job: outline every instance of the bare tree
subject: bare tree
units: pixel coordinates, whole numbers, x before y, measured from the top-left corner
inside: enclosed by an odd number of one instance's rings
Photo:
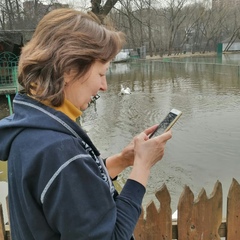
[[[181,25],[186,18],[187,17],[187,13],[185,13],[182,11],[184,7],[187,2],[187,0],[168,0],[170,1],[166,1],[167,7],[164,8],[164,16],[168,24],[168,55],[171,55],[174,47],[174,42],[176,38],[177,34],[178,31]]]
[[[121,13],[123,17],[122,22],[122,26],[124,26],[124,30],[122,30],[126,33],[132,47],[135,48],[137,47],[136,42],[135,31],[134,31],[136,23],[136,18],[134,14],[133,5],[132,7],[133,1],[127,0],[120,0],[121,6],[122,4]]]
[[[190,49],[192,52],[199,51],[205,52],[206,50],[216,48],[217,43],[226,38],[230,39],[226,51],[240,34],[239,20],[240,16],[238,8],[228,9],[224,5],[217,8],[211,9],[205,4],[204,0],[200,2],[191,3],[187,0],[168,0],[164,1],[160,0],[91,0],[87,1],[78,2],[77,8],[82,8],[86,10],[94,12],[103,21],[108,14],[112,19],[116,27],[127,34],[127,44],[128,48],[136,49],[142,46],[146,46],[149,54],[151,55],[159,53],[161,56],[165,52],[170,56],[174,51],[178,53]],[[35,0],[22,2],[21,0],[0,0],[0,29],[34,29],[39,20],[48,12],[55,8],[62,7],[57,0]],[[76,2],[72,0],[72,7],[76,6]]]
[[[202,3],[195,3],[185,6],[183,10],[187,16],[187,17],[182,27],[183,27],[182,31],[184,34],[179,44],[181,51],[182,51],[184,47],[184,51],[189,51],[190,49],[192,53],[194,53],[196,48],[200,49],[203,41],[202,26],[203,22],[203,18],[207,10]]]
[[[63,6],[65,5],[59,4],[57,0],[53,0],[45,1],[37,0],[27,1],[22,3],[22,1],[20,0],[3,0],[1,1],[0,2],[0,9],[1,7],[0,20],[1,27],[4,31],[4,29],[12,30],[23,29],[34,29],[39,21],[45,14],[53,9],[58,8]]]
[[[100,0],[91,0],[91,4],[92,12],[98,16],[100,20],[103,20],[109,13],[114,6],[118,1],[119,0],[107,0],[102,6],[102,1]]]
[[[203,35],[205,39],[205,45],[203,48],[203,53],[207,50],[213,48],[216,50],[217,43],[221,41],[222,39],[223,31],[225,23],[228,17],[228,10],[224,7],[222,7],[217,10],[213,10],[211,9],[205,12],[205,16],[204,16],[202,24],[202,28],[201,30]]]
[[[151,6],[152,1],[150,0],[147,1],[148,7],[147,6],[148,19],[147,24],[148,28],[149,44],[149,54],[152,58],[153,54],[153,46],[152,31],[152,27],[151,14],[151,10],[152,4]]]
[[[5,0],[0,2],[1,13],[0,18],[1,28],[4,29],[16,29],[18,22],[19,20],[20,22],[20,12],[19,1],[15,0]]]
[[[238,8],[230,8],[229,11],[228,18],[227,16],[224,28],[225,31],[223,32],[226,33],[222,36],[225,38],[227,38],[228,42],[225,49],[222,50],[227,51],[228,51],[236,39],[240,39],[240,28],[239,23],[240,17],[239,13],[240,9]]]

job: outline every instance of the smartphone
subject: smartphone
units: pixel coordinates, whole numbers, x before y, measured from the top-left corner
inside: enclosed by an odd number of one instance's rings
[[[164,119],[158,126],[156,130],[152,133],[150,134],[149,138],[152,138],[153,136],[157,136],[167,131],[172,127],[182,114],[182,112],[176,109],[172,109],[167,115]]]

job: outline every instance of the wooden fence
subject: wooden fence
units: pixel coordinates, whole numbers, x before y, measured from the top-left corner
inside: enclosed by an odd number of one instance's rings
[[[170,206],[170,195],[165,184],[160,190],[156,192],[156,197],[160,203],[160,209],[157,209],[153,201],[146,209],[146,213],[143,211],[135,230],[135,236],[137,240],[168,240],[172,239],[185,240],[218,240],[222,239],[233,240],[240,240],[240,184],[233,178],[227,197],[227,210],[226,221],[222,217],[222,209],[223,205],[222,192],[222,186],[219,181],[215,184],[214,189],[210,197],[208,198],[204,189],[200,193],[197,199],[194,202],[194,196],[190,188],[186,186],[178,202],[178,216],[176,222],[172,222],[172,212]],[[146,218],[143,218],[144,214],[146,214]]]
[[[165,184],[155,193],[156,197],[160,203],[160,207],[158,210],[153,202],[151,202],[142,213],[139,220],[134,233],[136,240],[170,240],[174,239],[183,240],[218,240],[222,239],[233,240],[240,240],[240,184],[233,178],[227,197],[227,213],[225,221],[222,217],[222,205],[223,201],[222,192],[222,186],[219,181],[215,184],[214,189],[209,198],[208,198],[204,189],[200,193],[196,201],[192,192],[189,187],[185,187],[178,203],[178,214],[176,222],[172,221],[172,211],[170,206],[171,200],[169,192]],[[4,224],[2,209],[0,204],[0,240],[10,240],[10,230],[9,225]]]

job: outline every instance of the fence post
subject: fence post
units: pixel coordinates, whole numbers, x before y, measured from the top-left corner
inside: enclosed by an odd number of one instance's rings
[[[240,232],[239,228],[240,224],[240,186],[238,182],[234,179],[233,178],[229,191],[227,199],[227,239],[229,240],[233,240],[240,239]]]
[[[134,233],[136,240],[168,240],[172,239],[172,221],[171,214],[172,216],[172,211],[170,207],[170,202],[171,200],[169,192],[165,184],[164,184],[161,189],[156,192],[156,196],[160,203],[160,207],[158,210],[156,207],[154,203],[155,202],[152,202],[147,206],[146,211],[146,219],[144,219],[144,210],[143,210],[136,227]]]
[[[222,184],[218,181],[215,185],[214,190],[210,197],[211,198],[207,198],[206,191],[203,189],[199,195],[197,200],[193,202],[194,196],[192,192],[189,187],[185,187],[184,191],[179,200],[178,209],[178,217],[177,221],[178,225],[178,240],[195,239],[199,239],[210,240],[214,239],[216,240],[220,240],[219,232],[218,231],[221,225],[222,221]]]
[[[0,202],[0,240],[6,240],[6,234],[4,221],[3,214],[2,204]]]

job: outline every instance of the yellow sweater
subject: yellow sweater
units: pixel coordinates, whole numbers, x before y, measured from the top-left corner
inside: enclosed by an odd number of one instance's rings
[[[62,105],[58,107],[50,106],[51,107],[58,111],[60,111],[67,115],[70,118],[74,121],[76,121],[76,120],[80,115],[81,117],[82,112],[77,108],[69,101],[66,99],[65,99],[63,104]]]
[[[77,118],[81,116],[82,114],[82,112],[77,108],[69,101],[66,99],[64,99],[64,101],[62,105],[58,107],[55,107],[50,104],[49,101],[42,101],[40,102],[47,106],[48,106],[58,111],[60,111],[66,115],[75,122]]]
[[[82,114],[82,112],[77,108],[69,101],[65,98],[63,104],[59,107],[55,107],[50,104],[49,101],[41,101],[44,105],[48,106],[55,109],[55,110],[60,111],[65,114],[71,119],[75,122],[77,118],[81,116]],[[33,93],[36,93],[34,92],[36,91],[32,90]],[[35,99],[34,96],[31,96],[31,97]]]

